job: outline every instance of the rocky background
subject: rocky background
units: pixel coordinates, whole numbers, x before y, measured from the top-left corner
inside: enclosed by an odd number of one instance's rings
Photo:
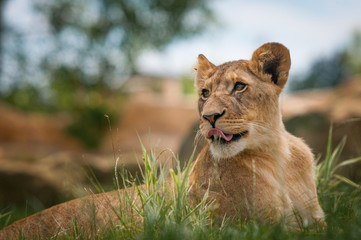
[[[0,106],[0,201],[2,205],[31,203],[49,206],[62,201],[98,191],[92,184],[97,178],[105,190],[114,189],[115,163],[118,157],[118,169],[126,168],[133,176],[139,175],[142,150],[140,140],[148,149],[154,149],[156,155],[169,148],[160,158],[162,163],[170,167],[175,167],[171,151],[178,154],[182,165],[189,159],[194,147],[194,138],[198,125],[198,114],[196,108],[197,96],[184,94],[181,81],[146,77],[136,77],[124,86],[123,91],[128,92],[128,96],[114,116],[110,115],[111,126],[107,126],[107,121],[102,122],[108,127],[98,149],[89,149],[78,139],[71,136],[66,130],[71,118],[67,113],[45,114],[23,112],[3,103]],[[297,92],[291,95],[282,94],[281,103],[286,128],[295,135],[303,138],[311,147],[316,157],[322,160],[325,154],[330,125],[333,125],[334,132],[332,140],[333,146],[337,145],[343,137],[347,135],[347,142],[340,159],[343,160],[361,155],[361,79],[351,78],[335,88]],[[344,169],[343,173],[355,181],[361,181],[360,165],[349,169]],[[199,141],[197,151],[201,149],[203,142]],[[156,83],[158,87],[155,92],[154,88]],[[115,98],[114,105],[119,104]]]

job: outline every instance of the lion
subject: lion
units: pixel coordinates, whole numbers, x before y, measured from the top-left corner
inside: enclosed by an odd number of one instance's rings
[[[302,218],[302,224],[309,225],[316,222],[324,224],[324,214],[318,201],[314,172],[314,158],[310,149],[303,140],[294,136],[287,132],[282,121],[280,108],[279,97],[288,79],[289,71],[291,63],[289,51],[286,47],[278,43],[267,43],[256,50],[249,61],[243,60],[228,62],[216,67],[203,55],[199,55],[195,83],[199,95],[198,106],[198,111],[200,115],[200,134],[206,138],[208,143],[198,156],[191,179],[192,183],[197,186],[193,198],[198,199],[201,193],[209,192],[211,199],[215,199],[219,206],[218,210],[219,216],[241,216],[246,220],[252,217],[259,219],[273,221],[282,217],[291,225],[298,225]]]
[[[227,62],[217,67],[203,55],[199,55],[196,70],[195,85],[199,96],[198,109],[200,120],[199,134],[206,139],[207,144],[192,163],[192,171],[189,177],[190,191],[190,204],[197,204],[207,194],[215,209],[215,215],[220,219],[240,219],[247,221],[254,218],[260,221],[271,222],[284,220],[291,226],[297,226],[301,219],[303,225],[324,224],[324,214],[318,200],[315,182],[313,153],[303,140],[294,136],[287,132],[282,121],[279,98],[288,78],[291,63],[289,50],[280,43],[265,43],[253,53],[251,60],[242,60]],[[60,204],[13,223],[0,231],[0,239],[16,239],[21,234],[27,238],[42,237],[49,237],[71,231],[75,219],[78,226],[88,233],[119,221],[115,209],[121,209],[127,215],[137,218],[137,214],[128,206],[119,200],[119,196],[132,195],[131,188],[87,196]],[[140,205],[139,198],[135,195],[134,205]],[[172,187],[172,180],[168,179],[168,184]],[[139,188],[146,188],[143,184]]]

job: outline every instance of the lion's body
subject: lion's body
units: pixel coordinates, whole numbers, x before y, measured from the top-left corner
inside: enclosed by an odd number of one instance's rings
[[[58,235],[61,236],[65,234],[72,234],[75,226],[78,226],[78,230],[82,232],[83,236],[88,236],[91,238],[96,235],[99,231],[106,229],[106,227],[119,222],[119,218],[116,214],[127,214],[127,217],[131,217],[138,218],[138,215],[134,212],[129,204],[124,200],[125,190],[130,195],[135,193],[130,189],[122,189],[122,190],[90,195],[85,197],[76,199],[57,205],[15,222],[9,226],[0,231],[0,240],[11,239],[18,239],[21,234],[28,239],[36,239],[40,236],[41,238],[46,237],[50,237]],[[122,212],[118,211],[122,208]]]
[[[240,60],[216,66],[211,63],[202,55],[198,56],[197,74],[195,83],[199,94],[200,133],[208,142],[193,164],[194,169],[190,176],[191,191],[190,196],[191,202],[196,203],[208,192],[210,201],[214,201],[215,210],[220,219],[240,217],[244,220],[254,217],[263,221],[279,221],[283,216],[288,224],[297,225],[297,216],[306,224],[311,224],[315,221],[323,221],[324,214],[318,202],[317,193],[314,178],[314,160],[310,148],[301,140],[288,133],[283,124],[279,104],[279,96],[287,81],[290,64],[289,52],[282,44],[268,43],[256,50],[250,61]],[[76,218],[77,225],[90,234],[95,230],[118,221],[113,209],[119,209],[130,216],[137,216],[125,205],[120,206],[119,196],[130,189],[94,195],[61,204],[19,221],[0,231],[0,239],[15,238],[20,230],[27,236],[50,236],[64,230],[71,230],[73,219]]]
[[[283,156],[275,156],[270,153],[269,149],[265,149],[261,152],[245,151],[233,158],[227,159],[222,159],[217,163],[215,163],[207,145],[199,155],[193,172],[190,178],[191,184],[197,186],[194,191],[194,199],[199,200],[208,190],[209,200],[215,200],[219,216],[227,216],[231,218],[239,217],[243,220],[247,220],[251,217],[256,217],[261,220],[270,221],[277,221],[280,217],[284,216],[287,222],[294,226],[298,224],[295,217],[298,216],[307,224],[311,224],[315,221],[322,221],[323,217],[323,212],[318,203],[316,188],[314,182],[314,170],[313,157],[307,145],[301,140],[289,134],[286,134],[290,150],[290,154],[288,158],[283,158]],[[276,164],[275,165],[275,161],[280,161]]]

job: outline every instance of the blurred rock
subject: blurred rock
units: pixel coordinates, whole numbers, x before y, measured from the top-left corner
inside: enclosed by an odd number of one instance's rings
[[[68,121],[67,117],[61,114],[53,115],[26,113],[14,109],[6,105],[0,104],[0,157],[15,158],[22,158],[28,154],[43,156],[61,149],[74,151],[81,150],[81,144],[66,134],[64,129]]]

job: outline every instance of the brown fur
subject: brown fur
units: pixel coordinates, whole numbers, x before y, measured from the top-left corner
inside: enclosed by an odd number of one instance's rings
[[[198,58],[197,73],[195,82],[199,95],[200,132],[209,142],[193,163],[194,169],[190,176],[190,184],[192,185],[191,202],[198,202],[207,191],[210,200],[215,202],[217,216],[234,218],[240,216],[244,221],[252,217],[265,221],[278,221],[283,215],[288,223],[296,225],[296,216],[300,216],[305,224],[311,224],[315,221],[323,221],[323,212],[318,202],[314,176],[313,156],[309,148],[302,140],[291,135],[285,130],[279,108],[279,96],[286,83],[291,62],[288,49],[277,43],[268,43],[256,50],[250,61],[241,60],[227,63],[217,66],[211,63],[201,54]],[[90,236],[99,229],[118,221],[114,209],[119,213],[137,217],[126,205],[120,203],[117,190],[70,201],[53,207],[29,217],[18,221],[0,231],[0,239],[12,239],[17,237],[20,231],[28,237],[51,236],[63,231],[71,232],[72,220],[76,219],[78,225]],[[236,134],[247,131],[243,137],[236,141],[225,143],[216,142],[207,137],[207,132],[212,126],[205,116],[224,113],[212,125],[228,134]],[[243,83],[245,87],[241,89],[234,89],[237,82]],[[118,191],[121,197],[131,189]],[[204,90],[208,91],[207,97],[201,95]]]

